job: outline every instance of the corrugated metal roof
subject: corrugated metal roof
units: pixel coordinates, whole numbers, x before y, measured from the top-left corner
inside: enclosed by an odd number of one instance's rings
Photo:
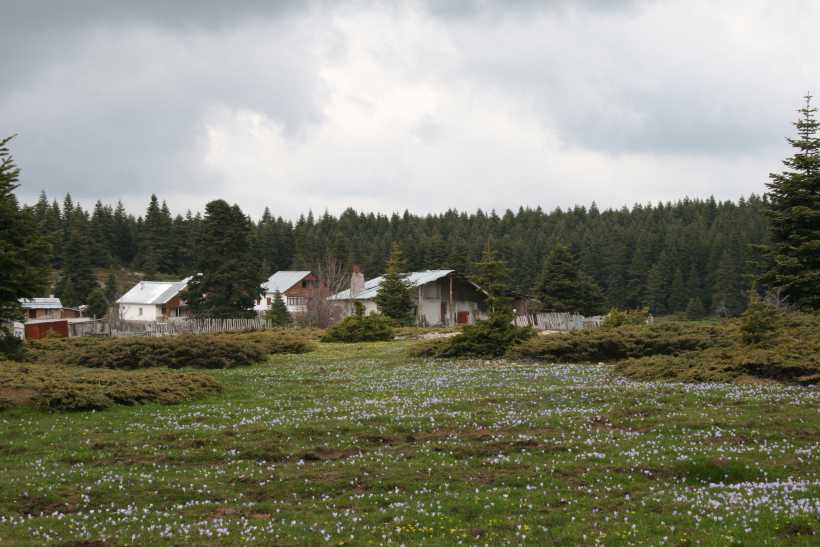
[[[366,281],[363,290],[352,299],[350,295],[350,289],[344,290],[329,298],[331,300],[371,300],[375,298],[378,292],[380,286],[384,279],[384,275],[379,277]],[[454,272],[454,270],[427,270],[425,271],[407,273],[405,279],[411,287],[416,287],[421,286],[445,277]]]
[[[189,277],[179,281],[171,282],[149,281],[142,281],[138,283],[118,299],[116,303],[123,304],[142,304],[151,305],[164,304],[176,296],[180,291],[184,289],[191,278]]]
[[[277,291],[284,293],[311,273],[310,271],[278,271],[271,276],[267,281],[262,284],[262,288],[267,292],[274,293]]]
[[[60,309],[63,307],[59,298],[53,297],[35,297],[37,298],[27,299],[23,298],[18,300],[24,309]]]

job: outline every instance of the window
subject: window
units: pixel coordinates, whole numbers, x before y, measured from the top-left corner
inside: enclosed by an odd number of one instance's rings
[[[272,299],[271,297],[267,297],[267,304],[270,305],[272,304]]]
[[[305,304],[305,298],[300,296],[288,296],[287,299],[287,305],[290,306],[304,306]]]
[[[143,309],[144,308],[140,307],[138,309],[138,315],[141,316],[143,315]]]

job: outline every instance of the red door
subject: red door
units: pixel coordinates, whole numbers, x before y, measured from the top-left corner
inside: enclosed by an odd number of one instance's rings
[[[467,311],[459,311],[457,314],[457,323],[461,325],[470,323],[469,322],[469,312]]]

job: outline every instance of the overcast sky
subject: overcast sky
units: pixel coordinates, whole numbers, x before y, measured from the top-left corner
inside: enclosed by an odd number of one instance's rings
[[[0,135],[18,134],[11,147],[22,170],[20,198],[31,203],[41,189],[60,200],[66,191],[84,203],[122,199],[131,212],[142,214],[151,192],[168,201],[173,211],[198,210],[217,196],[236,203],[256,218],[267,204],[274,214],[294,218],[300,213],[344,210],[437,212],[452,208],[472,210],[598,203],[606,206],[714,195],[725,200],[763,191],[767,176],[789,151],[784,139],[807,90],[820,90],[820,1],[528,1],[430,0],[426,2],[292,2],[201,0],[197,1],[1,0],[0,39],[4,67],[0,74]]]

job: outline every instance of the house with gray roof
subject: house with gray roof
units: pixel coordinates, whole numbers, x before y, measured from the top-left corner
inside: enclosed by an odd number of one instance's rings
[[[404,274],[404,279],[411,288],[411,296],[414,301],[416,322],[420,326],[450,326],[472,324],[486,316],[486,293],[477,285],[454,270],[426,270]],[[385,276],[381,276],[365,281],[362,273],[355,266],[351,278],[351,287],[330,297],[330,301],[338,303],[342,308],[342,314],[346,316],[354,314],[356,302],[362,303],[366,314],[377,313],[378,309],[375,299]]]
[[[24,311],[26,320],[31,320],[60,319],[62,316],[63,306],[59,298],[52,296],[47,297],[23,298],[19,299],[20,304]]]
[[[176,317],[183,317],[188,315],[187,307],[180,296],[181,291],[185,289],[191,277],[178,281],[141,281],[120,297],[117,301],[119,318],[128,321],[152,321],[172,319]]]

